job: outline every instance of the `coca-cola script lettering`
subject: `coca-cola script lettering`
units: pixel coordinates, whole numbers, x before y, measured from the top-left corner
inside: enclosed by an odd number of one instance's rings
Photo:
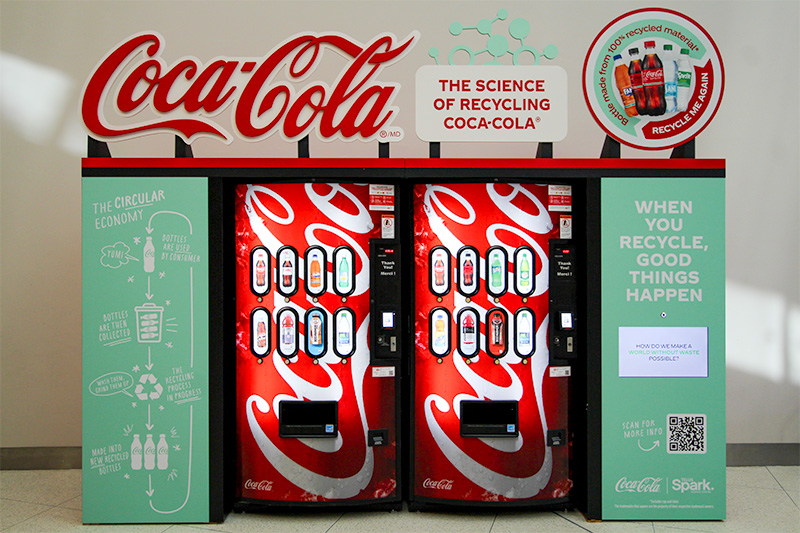
[[[244,488],[249,490],[272,491],[273,481],[270,480],[254,481],[251,479],[247,479],[244,483]]]
[[[451,490],[453,487],[453,480],[446,479],[438,480],[433,480],[429,478],[426,478],[423,483],[423,487],[428,489],[447,490]]]
[[[619,478],[615,488],[616,492],[658,493],[661,489],[661,483],[663,478],[659,477],[646,477],[640,480],[628,480],[627,477]]]
[[[287,140],[302,138],[314,128],[323,139],[370,140],[386,129],[399,111],[392,104],[400,85],[375,79],[383,68],[401,59],[413,46],[420,34],[413,32],[401,42],[392,34],[380,34],[364,45],[340,33],[304,33],[288,38],[262,58],[216,58],[205,65],[194,58],[185,57],[168,66],[162,56],[163,38],[154,31],[135,35],[121,43],[98,64],[87,81],[82,94],[82,114],[85,125],[94,137],[105,140],[119,140],[156,132],[175,131],[188,142],[195,136],[208,136],[230,143],[233,136],[212,118],[231,105],[233,128],[241,138],[252,141],[262,139],[278,131]],[[344,57],[347,62],[331,85],[309,77],[325,59],[325,51],[333,51]],[[149,120],[131,118],[149,107],[156,118]],[[119,116],[109,118],[105,113],[112,106]],[[285,77],[288,81],[275,81],[279,77]]]

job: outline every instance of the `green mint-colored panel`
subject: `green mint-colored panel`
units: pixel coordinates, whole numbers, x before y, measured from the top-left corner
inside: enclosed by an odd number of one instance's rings
[[[602,313],[602,513],[604,519],[683,520],[724,518],[726,513],[725,442],[725,198],[724,178],[643,179],[629,178],[604,178],[601,185]]]
[[[208,191],[206,178],[84,178],[82,196],[83,340],[83,518],[84,523],[207,522],[209,518],[208,411]]]

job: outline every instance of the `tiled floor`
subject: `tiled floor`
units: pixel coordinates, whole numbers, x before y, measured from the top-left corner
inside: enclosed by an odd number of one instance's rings
[[[204,531],[281,533],[286,532],[353,533],[365,532],[398,533],[402,532],[421,533],[478,532],[497,533],[526,532],[648,532],[673,533],[679,531],[790,532],[800,532],[800,467],[788,467],[730,467],[727,471],[728,520],[719,522],[616,522],[588,523],[579,512],[533,512],[461,514],[396,512],[348,513],[337,512],[308,514],[292,513],[263,515],[245,514],[230,514],[223,524],[187,525],[84,526],[81,522],[81,472],[77,470],[31,471],[0,471],[0,531],[56,532],[84,530],[88,531],[197,533]]]

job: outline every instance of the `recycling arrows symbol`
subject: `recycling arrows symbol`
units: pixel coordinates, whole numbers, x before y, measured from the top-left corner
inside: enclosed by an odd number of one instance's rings
[[[138,384],[135,389],[136,396],[141,400],[155,400],[159,398],[163,392],[163,388],[161,384],[157,382],[157,378],[152,374],[142,374]],[[152,392],[145,392],[145,383],[152,385]]]

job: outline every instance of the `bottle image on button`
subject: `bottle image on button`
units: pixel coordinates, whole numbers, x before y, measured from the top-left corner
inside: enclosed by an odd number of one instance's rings
[[[533,355],[535,348],[535,339],[534,335],[535,327],[535,316],[532,310],[528,308],[520,308],[515,314],[515,350],[518,356],[524,359]]]
[[[326,328],[324,311],[320,308],[311,308],[305,315],[306,332],[305,336],[306,340],[306,354],[313,358],[319,358],[326,354]]]
[[[474,247],[468,246],[464,246],[457,252],[456,261],[458,270],[457,283],[457,289],[463,296],[474,296],[479,291],[479,277],[476,271],[479,265],[478,252]]]
[[[290,246],[282,246],[277,253],[277,291],[284,296],[292,296],[297,290],[297,268],[298,258],[296,250]]]
[[[434,355],[442,357],[450,353],[450,315],[448,311],[440,306],[432,310],[429,316],[429,349]]]
[[[321,246],[312,246],[307,249],[305,255],[305,269],[306,275],[305,284],[306,292],[313,296],[319,296],[326,292],[327,282],[327,260],[325,252]]]
[[[493,308],[488,311],[487,316],[487,351],[492,357],[499,358],[505,355],[507,351],[507,317],[505,311],[499,308]]]
[[[487,250],[486,259],[487,270],[486,287],[487,291],[491,296],[498,297],[503,295],[507,289],[508,262],[505,249],[499,246],[493,246]]]
[[[432,293],[442,297],[450,291],[450,277],[451,273],[450,266],[450,256],[448,250],[442,246],[436,246],[431,251],[429,257],[429,287]]]
[[[479,349],[478,338],[478,327],[479,321],[477,312],[472,308],[468,307],[461,310],[458,314],[458,351],[463,357],[470,358],[478,354]]]

